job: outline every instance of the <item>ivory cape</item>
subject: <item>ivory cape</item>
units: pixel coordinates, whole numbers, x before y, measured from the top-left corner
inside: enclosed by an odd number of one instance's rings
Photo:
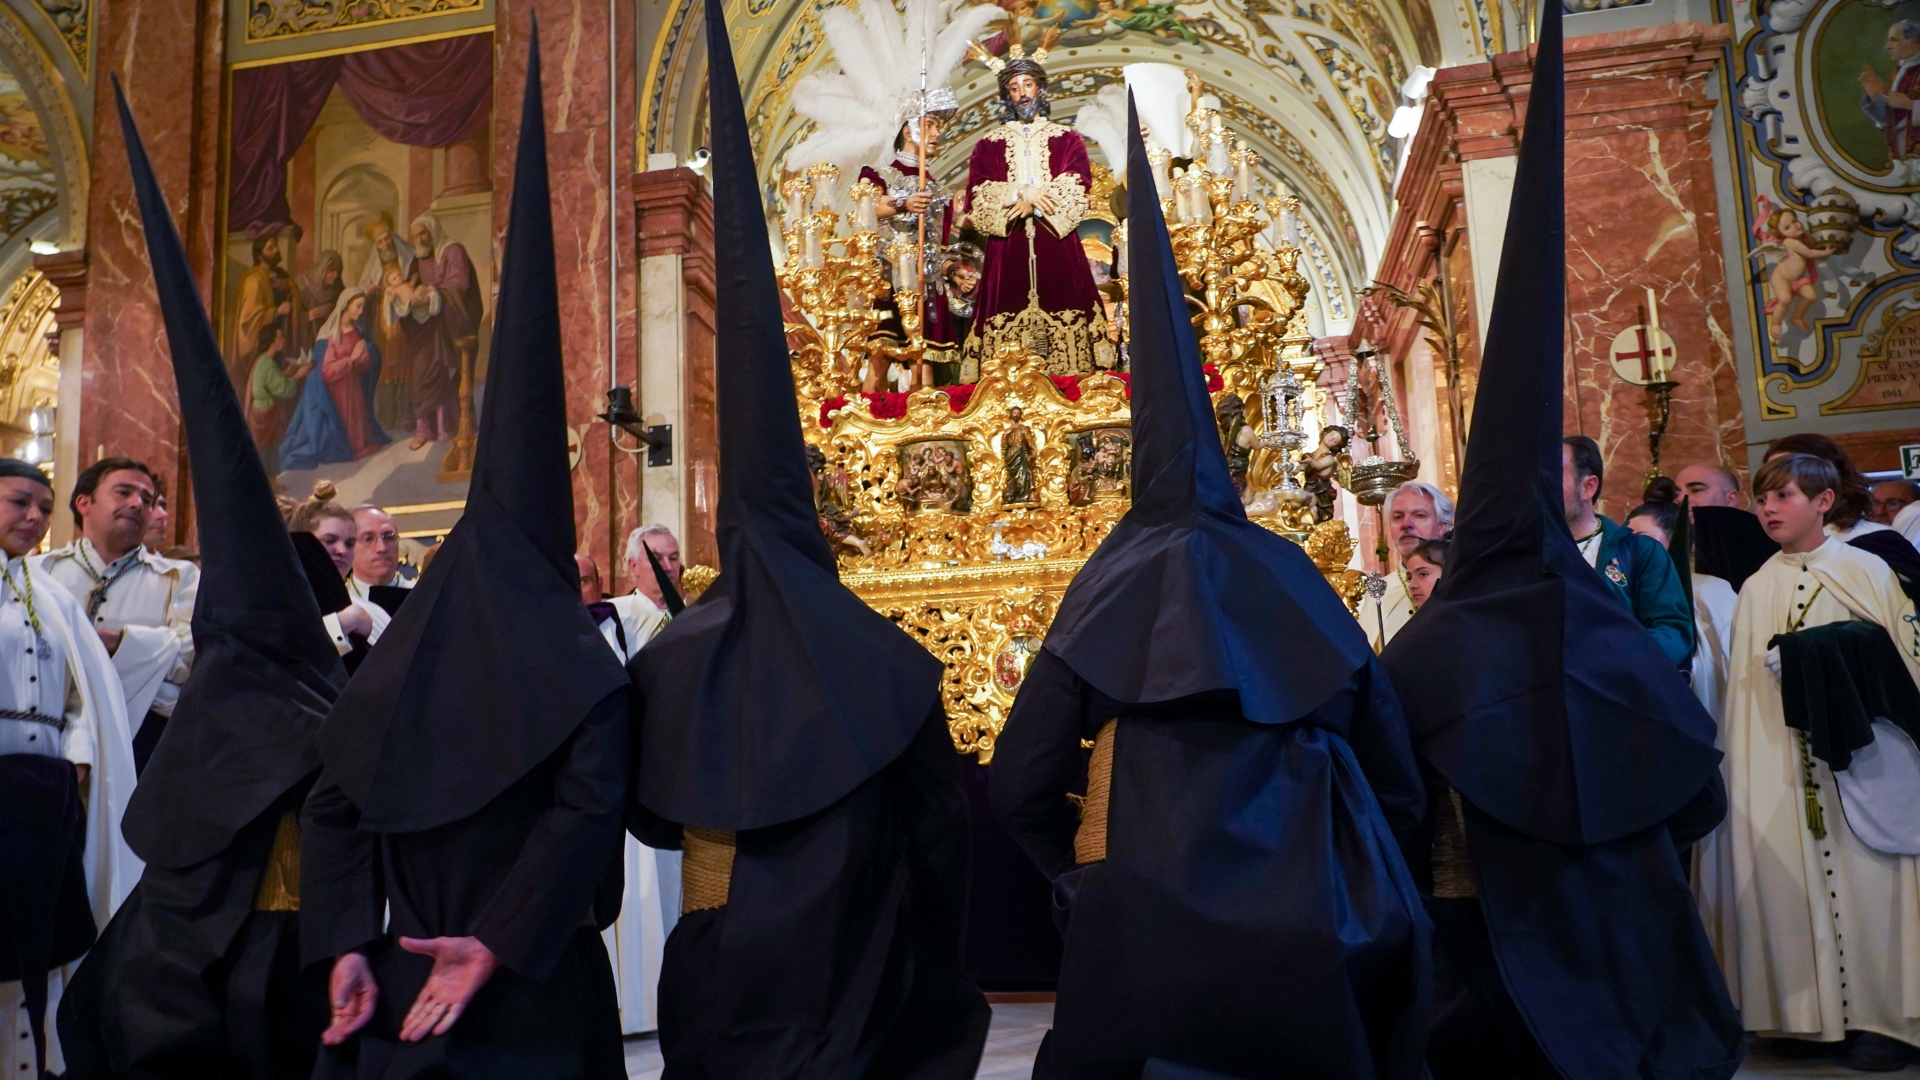
[[[1767,1034],[1836,1042],[1848,1031],[1868,1031],[1920,1044],[1920,858],[1885,854],[1868,847],[1849,829],[1834,777],[1823,761],[1801,754],[1796,733],[1786,727],[1780,683],[1764,663],[1770,640],[1778,633],[1852,619],[1868,620],[1886,628],[1915,678],[1920,681],[1920,630],[1915,630],[1915,610],[1884,561],[1835,538],[1808,554],[1775,554],[1742,588],[1736,613],[1722,741],[1725,749],[1730,813],[1712,842],[1714,857],[1701,878],[1700,910],[1746,1029]],[[1806,769],[1816,785],[1827,836],[1816,840],[1807,825]]]

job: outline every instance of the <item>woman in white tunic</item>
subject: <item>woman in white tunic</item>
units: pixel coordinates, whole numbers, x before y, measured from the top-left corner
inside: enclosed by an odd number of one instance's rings
[[[1871,848],[1850,826],[1834,776],[1786,724],[1774,636],[1830,623],[1864,619],[1885,628],[1914,678],[1920,681],[1920,635],[1913,607],[1885,562],[1822,531],[1840,479],[1831,464],[1809,455],[1791,454],[1763,464],[1753,484],[1762,524],[1783,549],[1744,583],[1736,612],[1723,738],[1727,755],[1729,815],[1716,839],[1732,872],[1701,881],[1701,911],[1747,1029],[1767,1036],[1836,1043],[1851,1033],[1866,1033],[1849,1052],[1858,1068],[1896,1068],[1910,1051],[1887,1040],[1920,1045],[1920,860]]]
[[[40,803],[70,801],[71,814],[43,805],[28,813],[0,815],[0,845],[14,855],[57,839],[58,821],[71,820],[79,845],[84,889],[75,895],[66,861],[49,873],[35,874],[13,866],[0,899],[0,928],[17,980],[0,984],[0,1076],[33,1076],[40,1056],[49,1072],[65,1070],[52,1022],[65,979],[61,965],[71,965],[92,939],[91,927],[104,926],[139,877],[141,866],[121,837],[120,823],[135,777],[122,690],[111,660],[77,601],[30,557],[46,535],[54,503],[51,485],[40,470],[12,458],[0,461],[0,667],[0,782],[19,795],[30,787]],[[43,979],[47,992],[43,1022],[35,1026],[28,1006],[27,979]],[[53,966],[43,974],[27,969],[40,963]]]

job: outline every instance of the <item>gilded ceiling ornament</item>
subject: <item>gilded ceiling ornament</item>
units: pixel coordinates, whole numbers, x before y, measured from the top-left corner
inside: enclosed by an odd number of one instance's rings
[[[483,7],[485,0],[255,0],[249,5],[244,37],[248,43],[270,41],[372,24],[419,18],[425,16],[477,10]]]

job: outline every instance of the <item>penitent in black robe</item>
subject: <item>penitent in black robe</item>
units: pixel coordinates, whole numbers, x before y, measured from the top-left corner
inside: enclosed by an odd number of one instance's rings
[[[660,1041],[669,1080],[969,1080],[978,1069],[990,1017],[985,1000],[961,969],[967,877],[969,805],[944,716],[934,714],[897,759],[833,805],[793,822],[738,832],[726,904],[683,915],[667,941],[660,980]],[[647,844],[679,847],[679,828],[642,812]]]
[[[62,1045],[72,1080],[162,1080],[202,1074],[265,1080],[302,1080],[312,1072],[319,1035],[327,1023],[325,971],[301,971],[296,910],[255,910],[283,813],[297,810],[306,787],[302,785],[238,832],[221,853],[184,869],[148,865],[138,886],[118,910],[63,997],[59,1018]]]
[[[1245,720],[1232,692],[1208,693],[1157,705],[1121,705],[1092,687],[1044,649],[1026,678],[990,765],[994,808],[1040,867],[1051,876],[1066,938],[1054,1027],[1036,1065],[1035,1080],[1138,1078],[1150,1060],[1231,1077],[1347,1078],[1414,1077],[1421,1072],[1429,978],[1428,926],[1395,834],[1413,835],[1423,813],[1423,790],[1400,707],[1377,661],[1369,661],[1331,699],[1294,723],[1270,724]],[[1081,742],[1116,717],[1105,860],[1077,866],[1073,846],[1081,814],[1065,795],[1086,772]]]
[[[623,1080],[625,1072],[612,971],[593,916],[619,907],[600,896],[610,858],[619,845],[628,766],[627,695],[622,689],[600,703],[552,756],[468,818],[413,834],[378,834],[357,829],[359,810],[324,773],[307,805],[302,854],[302,946],[309,964],[357,950],[368,954],[380,990],[373,1020],[342,1047],[323,1049],[316,1078],[455,1078]],[[398,1042],[397,1031],[432,968],[431,958],[399,949],[398,937],[476,936],[501,962],[450,1032],[415,1043]]]

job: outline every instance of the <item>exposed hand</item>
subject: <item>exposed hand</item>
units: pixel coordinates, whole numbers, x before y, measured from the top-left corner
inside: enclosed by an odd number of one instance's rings
[[[931,204],[932,198],[931,192],[923,191],[908,196],[905,201],[905,205],[908,212],[917,214],[925,212]]]
[[[484,985],[498,964],[496,956],[476,937],[447,937],[420,939],[402,936],[399,945],[408,951],[432,957],[434,961],[429,977],[402,1023],[400,1040],[417,1043],[430,1036],[444,1035],[449,1032],[479,989]]]
[[[1782,662],[1780,649],[1777,645],[1770,648],[1766,654],[1764,661],[1767,668],[1778,681],[1782,678]]]
[[[341,955],[336,960],[331,973],[329,991],[332,1022],[322,1035],[323,1045],[339,1046],[369,1022],[378,998],[378,988],[365,955],[355,952]]]
[[[335,614],[343,633],[348,634],[358,633],[364,637],[372,634],[372,621],[370,615],[358,605],[350,604]]]
[[[1913,108],[1914,102],[1910,95],[1895,91],[1884,94],[1884,100],[1889,108],[1902,110],[1909,110]]]
[[[119,629],[114,629],[103,627],[96,627],[96,633],[110,655],[116,652],[123,638],[123,631]]]
[[[1870,66],[1863,66],[1858,80],[1867,96],[1877,98],[1884,96],[1887,90],[1887,85],[1884,79]]]
[[[309,320],[315,322],[324,322],[331,312],[331,307],[323,305],[315,307],[309,309]]]
[[[90,764],[76,763],[75,765],[78,788],[84,793],[87,786],[91,768]]]
[[[1056,201],[1043,189],[1036,187],[1028,187],[1025,192],[1022,201],[1041,212],[1047,214],[1051,214],[1057,211]]]
[[[292,308],[291,301],[284,301],[277,306],[276,311],[279,315],[284,316],[290,314]]]

